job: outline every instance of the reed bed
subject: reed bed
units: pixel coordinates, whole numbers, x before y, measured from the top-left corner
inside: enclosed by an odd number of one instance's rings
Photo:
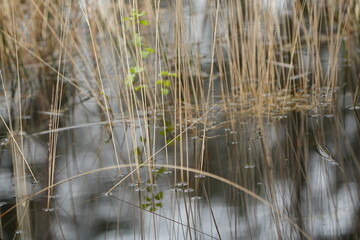
[[[12,176],[12,183],[0,188],[1,206],[0,238],[5,239],[309,239],[355,239],[359,237],[359,140],[360,16],[360,4],[354,0],[303,1],[168,1],[164,0],[94,1],[80,1],[0,0],[0,11],[1,147],[0,176]]]

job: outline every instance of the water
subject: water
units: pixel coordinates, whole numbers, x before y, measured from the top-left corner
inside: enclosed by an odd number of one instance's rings
[[[76,233],[79,239],[101,239],[105,238],[118,239],[140,237],[143,232],[145,239],[166,239],[170,238],[185,239],[192,237],[199,239],[245,239],[251,236],[257,239],[276,239],[278,235],[273,218],[274,213],[269,207],[244,193],[201,173],[185,173],[187,182],[175,181],[180,178],[181,171],[177,170],[171,175],[160,173],[155,184],[148,185],[149,176],[146,169],[140,169],[143,179],[137,180],[136,173],[134,181],[128,178],[103,199],[101,195],[125,177],[116,178],[116,168],[108,172],[86,175],[56,187],[56,197],[51,197],[53,207],[41,209],[35,213],[50,219],[56,213],[59,221],[53,229],[56,235],[63,235],[67,239],[72,239]],[[315,124],[323,124],[327,148],[326,152],[319,150],[314,139],[317,127],[308,126],[312,134],[296,132],[303,135],[302,140],[305,144],[302,149],[307,156],[305,166],[298,165],[296,156],[291,153],[292,149],[283,148],[294,139],[288,122],[276,121],[264,126],[263,138],[267,141],[273,156],[275,169],[273,186],[276,208],[279,213],[281,233],[285,239],[297,239],[301,236],[292,223],[300,224],[297,218],[301,218],[301,227],[310,235],[316,238],[330,238],[341,235],[352,234],[358,208],[358,185],[356,180],[357,170],[351,168],[353,161],[350,145],[356,146],[356,131],[344,136],[350,141],[342,147],[336,147],[340,138],[344,135],[340,132],[329,131],[344,111],[339,110],[331,119],[321,114]],[[243,121],[239,128],[235,127],[230,131],[219,129],[210,131],[206,143],[207,171],[234,181],[272,203],[269,190],[271,185],[263,174],[265,162],[262,152],[261,139],[250,137],[258,134],[256,119],[248,119]],[[79,148],[77,167],[86,171],[91,169],[88,161],[96,156],[92,151],[94,140],[84,145],[90,145],[85,149]],[[149,207],[144,210],[138,207],[146,201],[146,195],[151,205],[161,203],[155,212],[149,211]],[[345,119],[355,118],[353,112],[345,110]],[[163,197],[158,200],[151,197],[163,191]],[[295,121],[294,116],[289,114],[286,121]],[[300,212],[296,211],[297,201],[301,201]],[[328,157],[327,151],[333,151],[336,157]],[[347,124],[345,131],[356,126]],[[304,121],[309,121],[312,116],[304,117]],[[66,162],[65,155],[58,160]],[[98,127],[83,130],[88,132]],[[241,144],[232,144],[234,139]],[[39,221],[33,224],[46,224]],[[260,186],[255,182],[264,182]],[[210,138],[211,133],[217,137]],[[335,149],[343,149],[337,153]],[[35,204],[44,205],[40,201]],[[192,162],[199,161],[192,158]],[[159,170],[152,173],[158,174]],[[347,172],[346,176],[342,170]]]

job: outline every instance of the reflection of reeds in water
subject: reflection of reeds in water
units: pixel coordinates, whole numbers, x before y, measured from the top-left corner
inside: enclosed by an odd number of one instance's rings
[[[22,202],[26,197],[29,193],[27,180],[26,165],[24,160],[20,152],[22,150],[17,148],[16,144],[12,144],[12,154],[13,160],[14,178],[16,198],[16,202]],[[31,239],[31,234],[30,213],[31,209],[30,209],[28,200],[18,206],[17,206],[16,210],[18,222],[17,231],[19,233],[21,233],[21,239]],[[20,138],[15,138],[13,141],[19,142]]]
[[[12,156],[16,183],[16,195],[23,196],[31,193],[26,186],[26,173],[30,171],[25,162],[24,140],[31,140],[40,135],[47,146],[48,155],[43,160],[44,167],[34,176],[45,175],[47,180],[39,183],[42,189],[47,187],[47,202],[43,209],[56,209],[60,220],[52,228],[54,236],[66,235],[63,220],[67,214],[76,219],[76,211],[85,210],[74,203],[57,210],[54,202],[56,191],[51,187],[57,180],[69,178],[82,171],[90,171],[113,165],[131,164],[128,168],[118,168],[116,174],[127,177],[120,181],[136,183],[138,191],[132,194],[132,204],[146,207],[133,210],[140,216],[140,236],[145,239],[149,230],[158,238],[158,225],[154,216],[152,229],[146,223],[147,212],[159,203],[161,189],[154,187],[161,178],[156,173],[156,164],[177,165],[179,170],[164,169],[175,174],[168,178],[167,184],[182,183],[177,192],[197,181],[194,192],[205,197],[211,210],[212,193],[221,191],[223,185],[196,178],[185,168],[192,167],[203,173],[216,173],[235,185],[223,181],[224,185],[239,188],[237,184],[245,187],[240,194],[233,189],[223,194],[231,207],[235,204],[235,220],[246,216],[249,235],[256,234],[257,223],[249,196],[261,196],[269,202],[277,239],[298,236],[310,237],[315,232],[309,225],[312,210],[311,187],[304,187],[305,182],[311,181],[312,145],[319,155],[342,170],[338,181],[345,184],[353,182],[359,169],[351,138],[346,135],[347,127],[342,123],[350,112],[341,113],[339,94],[342,90],[350,92],[353,103],[357,104],[357,91],[359,38],[358,6],[357,1],[280,1],[266,7],[259,1],[199,1],[190,6],[178,1],[160,3],[167,6],[161,9],[158,1],[137,1],[81,2],[1,1],[0,23],[0,67],[8,114],[7,123],[9,130],[0,130],[10,136],[22,131],[21,138],[15,138],[19,148],[14,148]],[[30,221],[28,202],[17,198],[18,229],[30,234],[33,224],[42,224]],[[68,195],[75,195],[87,190],[93,181],[82,185],[70,185]],[[184,199],[187,226],[193,221],[191,208]],[[279,189],[292,191],[281,199],[290,202],[285,208],[278,195]],[[239,226],[231,222],[231,237],[241,236],[235,229]],[[210,215],[218,234],[222,231],[214,215]],[[325,132],[326,124],[335,125],[333,135]],[[174,212],[170,229],[179,225]],[[289,232],[284,230],[283,219],[291,223]],[[178,238],[176,231],[169,230],[168,235]],[[141,185],[146,175],[149,187]],[[45,221],[53,216],[48,215],[36,221]],[[349,138],[349,144],[343,144],[341,138]],[[352,172],[347,180],[344,172]],[[290,3],[281,6],[275,5],[281,2]],[[336,150],[326,148],[330,143]],[[95,184],[98,192],[103,186]],[[329,191],[327,198],[335,198]],[[72,220],[82,226],[81,220]],[[309,199],[303,200],[305,191]],[[170,208],[178,206],[174,201]],[[307,203],[305,212],[303,201]]]

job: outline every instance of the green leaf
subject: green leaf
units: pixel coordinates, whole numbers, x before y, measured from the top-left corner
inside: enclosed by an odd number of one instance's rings
[[[150,206],[152,205],[150,204],[141,204],[141,208],[145,209]]]
[[[154,54],[155,53],[154,49],[150,48],[146,48],[142,50],[141,53],[141,54],[143,58],[147,58],[149,56],[147,55]]]
[[[161,88],[161,94],[164,95],[168,95],[169,91],[169,89],[167,88]]]
[[[161,174],[165,172],[165,169],[166,168],[162,167],[156,171],[158,172],[156,173]]]
[[[157,85],[161,85],[163,82],[163,80],[161,79],[159,80],[158,80],[154,83]]]
[[[147,202],[151,202],[153,200],[151,198],[147,197],[145,197],[145,199]]]
[[[147,20],[139,20],[139,23],[145,26],[148,26],[149,24]]]
[[[164,82],[162,83],[164,87],[170,87],[170,81],[168,80],[164,80],[166,81],[162,81]]]
[[[130,70],[130,72],[134,74],[142,72],[144,69],[144,68],[137,66],[133,67],[131,67]]]
[[[162,208],[163,207],[162,203],[156,203],[155,206],[158,207]]]
[[[142,152],[140,148],[138,147],[137,146],[134,150],[134,154],[137,155],[141,155]]]
[[[155,52],[156,51],[152,48],[145,48],[144,50],[150,53],[154,54]]]
[[[161,130],[160,133],[160,135],[165,136],[166,135],[166,131],[165,130]]]
[[[171,133],[174,129],[174,127],[172,126],[167,126],[166,128],[166,132]]]
[[[138,85],[140,86],[136,86],[134,89],[135,91],[139,91],[139,90],[144,88],[147,86],[145,85]]]
[[[131,15],[135,17],[141,17],[145,15],[146,13],[147,12],[143,11],[140,13],[136,10],[138,9],[134,9],[134,8],[130,10],[132,11]]]
[[[154,207],[152,207],[148,210],[151,212],[155,212],[156,210],[156,208]]]
[[[159,79],[161,80],[158,80],[154,83],[157,85],[162,85],[166,88],[170,87],[170,80],[165,80]]]
[[[142,50],[141,53],[142,58],[147,58],[148,57],[150,53],[146,51]]]
[[[134,8],[130,11],[132,12],[131,15],[135,20],[140,17],[144,16],[146,13],[147,12],[143,11],[140,13],[135,9]]]
[[[161,191],[153,197],[157,200],[161,200],[163,197],[163,192]]]
[[[135,74],[130,74],[126,77],[125,82],[127,86],[132,86],[135,79]]]
[[[163,71],[158,75],[163,76],[168,76],[177,77],[177,75],[178,74],[165,71]]]
[[[142,42],[142,38],[139,34],[135,33],[134,36],[133,42],[136,47],[141,47]]]

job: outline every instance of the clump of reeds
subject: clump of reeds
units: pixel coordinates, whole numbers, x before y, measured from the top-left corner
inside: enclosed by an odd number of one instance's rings
[[[175,166],[173,179],[168,182],[188,184],[192,181],[191,171],[212,176],[212,171],[224,178],[216,178],[225,184],[245,192],[239,199],[237,192],[227,197],[234,203],[241,201],[240,212],[245,211],[249,195],[269,205],[275,220],[277,236],[285,238],[280,221],[284,214],[298,234],[307,237],[301,211],[302,183],[307,180],[309,145],[325,145],[322,122],[316,122],[316,128],[307,123],[308,113],[334,113],[337,89],[349,84],[353,90],[355,104],[358,97],[359,60],[359,4],[355,1],[289,1],[277,10],[275,5],[264,5],[262,1],[208,1],[203,9],[194,2],[188,6],[181,1],[167,2],[165,9],[158,1],[128,1],[88,2],[21,0],[0,2],[0,54],[2,94],[6,100],[1,132],[11,141],[17,200],[17,229],[23,231],[22,238],[26,239],[34,233],[28,203],[30,191],[25,180],[28,172],[35,182],[40,178],[24,154],[24,139],[39,134],[47,145],[48,155],[46,159],[46,182],[40,182],[42,189],[46,189],[48,200],[44,209],[53,209],[54,184],[64,169],[74,172],[72,159],[66,164],[56,161],[60,150],[79,152],[76,141],[59,146],[59,134],[88,123],[74,119],[76,109],[87,110],[81,106],[91,100],[97,106],[93,117],[102,130],[97,140],[87,139],[93,145],[111,144],[111,160],[100,159],[89,172],[97,170],[104,166],[113,165],[119,175],[130,172],[121,182],[130,178],[140,184],[145,166],[149,186],[155,185],[161,174]],[[163,207],[159,202],[163,197],[161,189],[146,188],[145,198],[140,191],[134,204],[138,203],[141,224],[146,211],[154,212]],[[294,189],[291,209],[280,210],[276,197],[277,179],[294,179]],[[275,148],[270,139],[266,124],[274,123],[277,135],[283,138]],[[241,174],[243,166],[252,166],[256,159],[259,174]],[[254,180],[266,181],[264,192],[258,191]],[[194,17],[198,22],[189,20],[185,13],[186,9],[195,10]],[[345,58],[349,67],[347,76],[339,69]],[[195,187],[211,201],[204,184]],[[314,138],[307,138],[308,130],[314,127]],[[140,235],[146,239],[145,226],[141,225]],[[157,155],[163,156],[164,161],[159,163]],[[252,140],[240,145],[245,137]],[[266,200],[258,196],[265,192]],[[224,146],[234,142],[235,147]],[[339,128],[338,136],[343,134]]]

